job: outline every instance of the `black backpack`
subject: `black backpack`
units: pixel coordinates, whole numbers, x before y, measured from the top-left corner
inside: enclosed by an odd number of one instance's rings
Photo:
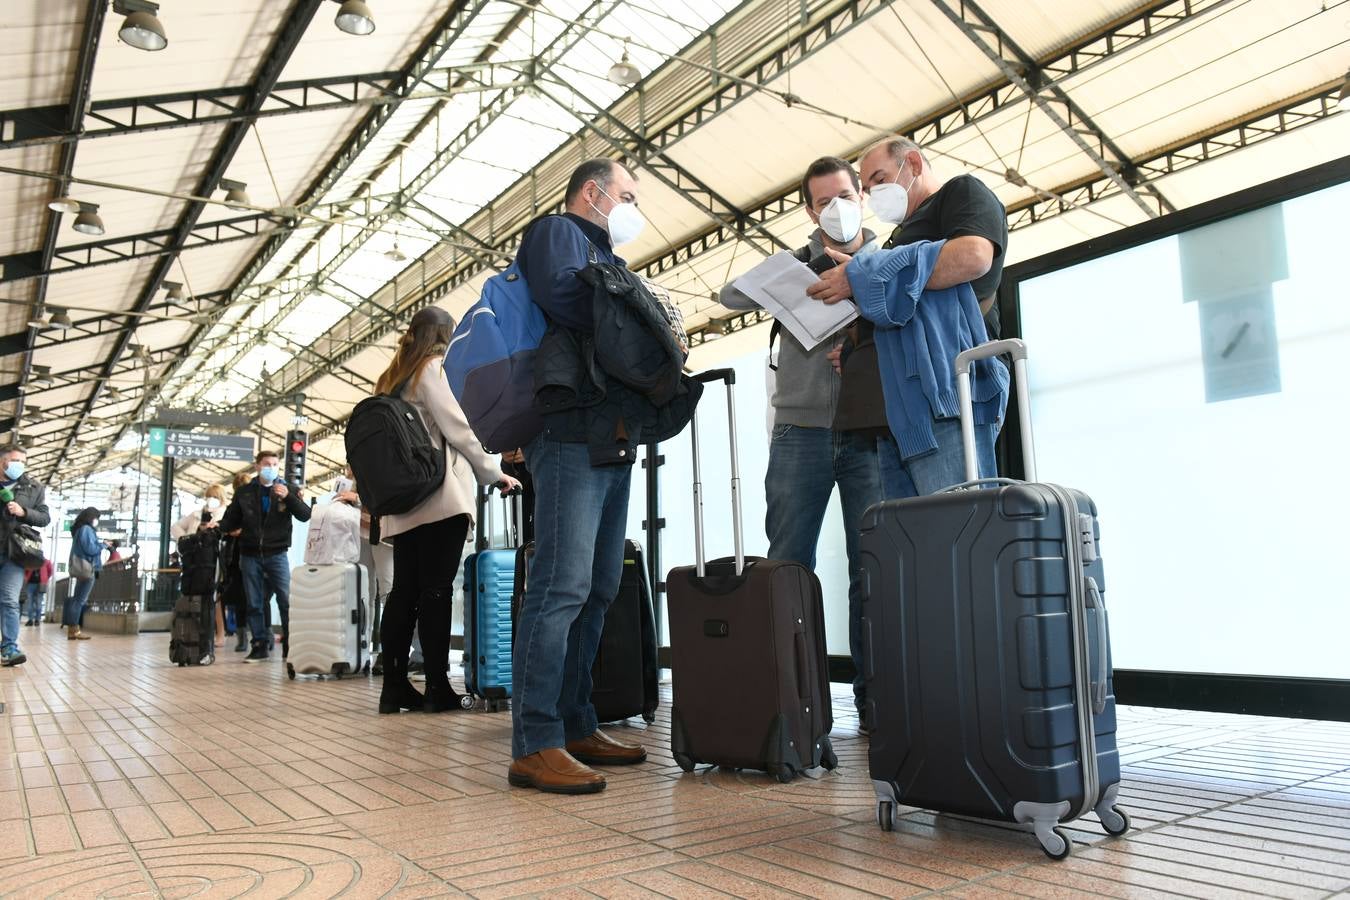
[[[353,471],[363,507],[374,516],[407,513],[438,491],[446,476],[444,447],[433,444],[427,428],[415,407],[400,397],[405,381],[391,393],[372,396],[358,403],[350,416],[345,435],[347,460]]]
[[[183,594],[193,596],[205,595],[213,592],[216,586],[217,563],[219,556],[219,545],[218,534],[214,531],[204,531],[180,537],[177,545],[181,562],[181,570],[180,589]]]

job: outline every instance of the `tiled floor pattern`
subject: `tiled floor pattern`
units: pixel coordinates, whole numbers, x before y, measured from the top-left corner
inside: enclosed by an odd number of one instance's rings
[[[783,786],[760,774],[711,771],[685,777],[669,758],[666,721],[623,728],[625,735],[645,738],[652,760],[644,766],[613,770],[605,794],[561,798],[508,788],[509,715],[480,713],[375,715],[378,680],[286,681],[281,664],[243,665],[228,650],[214,667],[181,670],[167,663],[167,636],[107,637],[70,645],[55,626],[23,630],[30,663],[0,676],[0,896],[348,897],[549,894],[567,896],[901,897],[941,892],[962,896],[1350,896],[1350,725],[1140,709],[1120,710],[1126,775],[1121,794],[1137,828],[1125,839],[1106,839],[1092,818],[1074,826],[1075,853],[1062,864],[1045,859],[1030,834],[907,808],[890,835],[876,828],[865,751],[851,718],[835,723],[840,769]]]

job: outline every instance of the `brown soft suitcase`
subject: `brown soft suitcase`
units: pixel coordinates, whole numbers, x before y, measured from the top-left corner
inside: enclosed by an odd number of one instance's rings
[[[721,368],[697,375],[700,381],[726,381],[731,441],[732,519],[736,556],[705,562],[697,421],[692,421],[696,565],[672,569],[667,580],[673,685],[672,750],[675,761],[688,773],[700,764],[764,770],[784,783],[813,766],[832,769],[838,764],[829,739],[832,723],[821,588],[814,572],[797,563],[744,557],[743,549],[734,409],[734,370]]]

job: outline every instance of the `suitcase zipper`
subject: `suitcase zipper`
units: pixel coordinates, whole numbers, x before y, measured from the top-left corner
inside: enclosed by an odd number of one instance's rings
[[[1080,753],[1082,760],[1084,788],[1082,803],[1073,818],[1078,818],[1095,808],[1100,789],[1097,761],[1090,666],[1091,648],[1087,633],[1083,567],[1083,545],[1080,534],[1078,506],[1070,492],[1061,486],[1043,483],[1058,500],[1064,520],[1068,560],[1072,570],[1069,585],[1070,618],[1073,641],[1076,703]],[[1098,652],[1107,652],[1103,646]]]

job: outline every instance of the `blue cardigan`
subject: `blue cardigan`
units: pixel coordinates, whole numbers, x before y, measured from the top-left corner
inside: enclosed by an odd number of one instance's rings
[[[935,419],[959,417],[954,361],[958,353],[988,340],[977,297],[968,283],[944,290],[925,290],[945,241],[922,241],[853,258],[846,271],[861,315],[876,324],[875,339],[889,426],[897,441],[904,460],[937,449],[932,424]],[[999,424],[1005,410],[1010,379],[1006,366],[998,358],[978,361],[970,370],[975,422],[982,425]]]
[[[102,570],[102,547],[93,528],[87,525],[82,525],[74,532],[71,553],[71,558],[78,556],[91,562],[97,572]]]

